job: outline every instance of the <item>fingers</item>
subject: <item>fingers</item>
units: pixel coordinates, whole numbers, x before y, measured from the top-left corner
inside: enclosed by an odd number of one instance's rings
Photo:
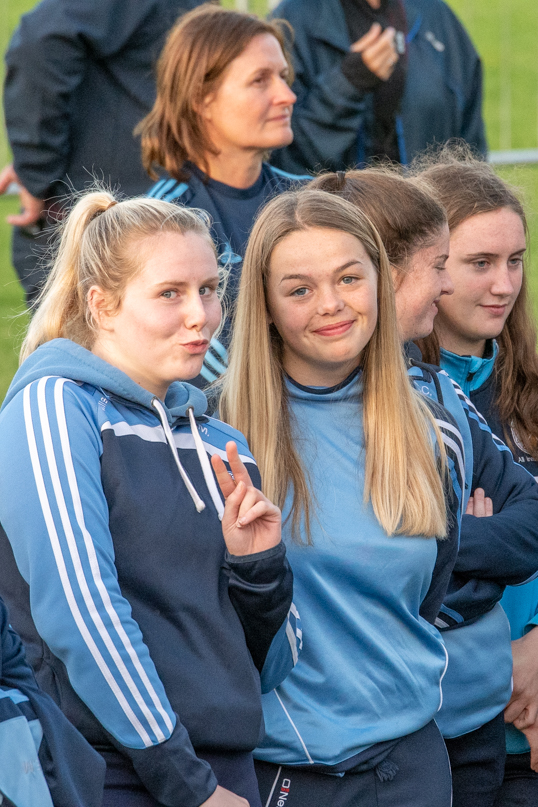
[[[236,443],[231,441],[226,444],[226,450],[229,464],[236,484],[241,481],[247,486],[252,486],[252,481],[248,472],[243,462],[241,461]]]
[[[10,185],[13,183],[18,183],[18,178],[16,174],[12,165],[7,165],[0,173],[0,193],[5,193]]]
[[[221,457],[215,454],[211,458],[211,463],[218,483],[223,496],[227,500],[230,495],[235,491],[236,485],[234,481],[231,477]]]
[[[23,211],[21,214],[9,216],[6,220],[11,224],[17,226],[27,226],[36,222],[41,218],[44,210],[44,201],[33,196],[23,187],[19,186],[19,193],[20,201]]]
[[[525,710],[525,706],[519,698],[515,698],[510,700],[504,711],[504,717],[505,723],[513,723],[515,726],[515,721],[522,717]]]
[[[485,491],[481,488],[477,488],[473,493],[473,495],[470,499],[466,510],[466,514],[474,515],[476,517],[487,517],[493,515],[493,506],[492,499],[485,496]],[[472,507],[470,510],[471,500],[472,502]]]
[[[474,515],[474,500],[472,496],[470,496],[467,505],[465,513],[467,515]]]
[[[351,50],[354,52],[362,52],[373,44],[379,37],[382,31],[382,26],[378,23],[374,23],[366,34],[351,45]]]

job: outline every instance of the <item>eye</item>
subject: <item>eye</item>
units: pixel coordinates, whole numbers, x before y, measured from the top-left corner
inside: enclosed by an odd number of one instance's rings
[[[341,278],[341,282],[346,285],[350,285],[352,284],[359,279],[355,276],[345,276]]]
[[[199,294],[206,297],[215,292],[216,291],[216,287],[212,285],[205,285],[201,287],[200,286]]]
[[[166,299],[173,299],[178,296],[177,295],[177,291],[168,289],[170,290],[163,291],[161,295],[161,296],[165,298]]]
[[[290,296],[299,297],[303,297],[308,293],[308,289],[305,287],[301,287],[292,291]]]
[[[522,266],[523,262],[523,256],[520,256],[509,259],[509,263],[508,261],[510,267],[518,269]]]
[[[486,259],[482,259],[474,262],[474,266],[478,269],[480,270],[484,270],[488,268],[489,267],[489,263]]]

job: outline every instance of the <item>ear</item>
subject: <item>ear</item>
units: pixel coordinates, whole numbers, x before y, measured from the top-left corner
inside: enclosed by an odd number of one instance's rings
[[[109,301],[107,296],[103,290],[98,286],[92,286],[89,290],[87,296],[87,304],[95,324],[101,329],[106,331],[111,329],[111,320],[113,315],[109,307]]]
[[[193,108],[197,115],[198,115],[205,121],[212,121],[212,108],[213,102],[215,98],[215,94],[216,93],[212,92],[207,95],[201,100],[193,103]]]

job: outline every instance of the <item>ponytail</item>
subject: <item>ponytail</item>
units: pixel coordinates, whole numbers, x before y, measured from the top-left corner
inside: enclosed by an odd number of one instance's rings
[[[119,308],[126,285],[142,267],[139,258],[140,251],[135,248],[141,240],[165,232],[176,232],[182,235],[192,231],[202,236],[216,250],[209,231],[209,217],[201,211],[185,209],[161,200],[138,198],[118,202],[110,192],[100,190],[84,194],[75,205],[64,223],[58,248],[49,277],[40,296],[37,309],[28,329],[20,354],[21,362],[42,344],[56,338],[67,338],[91,350],[97,330],[87,302],[88,292],[92,286],[99,286],[108,296],[113,310]]]

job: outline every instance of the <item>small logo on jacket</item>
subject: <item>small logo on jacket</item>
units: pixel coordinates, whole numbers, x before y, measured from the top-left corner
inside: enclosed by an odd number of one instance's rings
[[[291,780],[287,778],[283,779],[283,780],[277,802],[276,803],[276,807],[285,807],[286,803],[290,792]]]

